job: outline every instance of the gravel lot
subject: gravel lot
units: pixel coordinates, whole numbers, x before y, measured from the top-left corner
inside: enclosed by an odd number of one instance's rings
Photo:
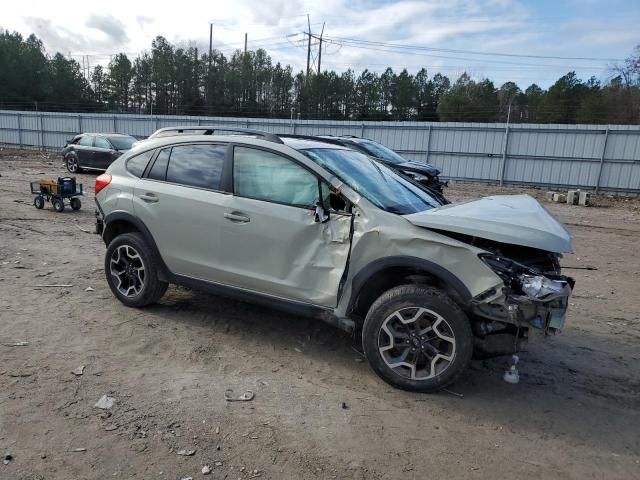
[[[640,202],[601,198],[599,207],[548,206],[575,234],[576,254],[564,257],[564,266],[594,267],[598,270],[568,270],[577,280],[565,333],[549,339],[533,337],[528,352],[522,354],[520,384],[510,385],[502,381],[506,359],[476,362],[448,394],[420,395],[395,390],[380,381],[362,360],[349,336],[327,325],[171,286],[161,304],[142,310],[126,309],[110,294],[102,269],[104,245],[93,232],[93,175],[79,175],[87,191],[81,211],[56,214],[48,203],[43,211],[33,208],[28,181],[65,175],[60,159],[33,152],[3,151],[0,158],[0,454],[10,453],[14,459],[0,468],[1,479],[207,478],[262,479],[530,478],[615,479],[640,478],[640,255]],[[447,192],[454,199],[522,190],[459,183]],[[251,389],[256,397],[250,402],[225,402],[224,393],[230,387],[238,394]],[[93,407],[105,393],[116,400],[110,411]],[[213,470],[208,478],[200,472],[205,464]],[[71,287],[36,287],[41,284],[67,284]],[[180,450],[195,450],[192,456],[178,455]],[[80,377],[71,372],[84,364]]]

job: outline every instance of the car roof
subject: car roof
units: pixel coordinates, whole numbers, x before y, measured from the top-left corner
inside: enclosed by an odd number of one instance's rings
[[[289,146],[295,150],[318,149],[334,149],[349,150],[348,148],[332,143],[323,142],[320,136],[318,140],[313,140],[305,138],[299,138],[282,136],[281,138],[285,145]]]
[[[112,138],[113,137],[136,138],[131,135],[127,134],[115,133],[99,133],[89,132],[86,132],[76,135],[76,137],[85,136],[85,135],[100,136]]]
[[[254,136],[234,134],[226,135],[199,135],[182,134],[178,135],[150,138],[141,141],[137,144],[144,147],[145,149],[184,143],[201,143],[221,141],[232,143],[261,146],[278,150],[283,146],[291,148],[297,151],[311,149],[326,149],[349,150],[348,148],[335,144],[321,141],[322,139],[314,140],[289,137],[283,135],[281,139],[283,143],[277,143]]]
[[[320,138],[325,138],[331,140],[343,142],[345,144],[350,144],[356,143],[354,144],[365,143],[376,143],[375,141],[368,139],[360,137],[352,136],[337,136],[325,135]]]

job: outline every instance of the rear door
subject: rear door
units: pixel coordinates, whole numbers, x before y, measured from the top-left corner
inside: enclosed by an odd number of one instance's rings
[[[109,141],[105,138],[100,136],[95,136],[94,148],[92,157],[92,161],[94,168],[106,170],[111,163],[113,159],[113,155],[114,151],[113,147]]]
[[[223,191],[222,180],[229,161],[227,157],[228,146],[224,144],[213,144],[197,143],[176,145],[159,150],[141,178],[135,185],[133,201],[136,214],[149,229],[168,268],[174,273],[200,279],[215,280],[219,269],[221,229],[224,220],[225,203],[230,194]]]
[[[79,140],[74,148],[76,152],[80,166],[85,167],[93,168],[93,162],[92,158],[93,150],[94,139],[94,135],[83,135]]]
[[[341,279],[346,268],[350,245],[351,214],[333,212],[328,222],[322,223],[316,219],[316,206],[320,198],[321,179],[294,160],[277,153],[261,149],[235,146],[233,157],[233,196],[228,198],[222,213],[224,225],[222,229],[220,281],[226,284],[287,299],[329,307],[336,306]]]

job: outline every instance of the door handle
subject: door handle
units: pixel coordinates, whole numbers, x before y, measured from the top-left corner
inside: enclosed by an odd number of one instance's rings
[[[150,203],[154,203],[158,202],[159,199],[153,194],[151,193],[147,193],[145,194],[139,195],[139,198],[146,202]]]
[[[233,212],[231,213],[224,213],[224,218],[225,218],[233,222],[243,223],[247,223],[251,221],[249,217],[238,212]]]

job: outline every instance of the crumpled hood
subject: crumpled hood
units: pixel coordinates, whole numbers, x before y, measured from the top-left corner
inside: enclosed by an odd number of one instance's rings
[[[572,237],[562,224],[551,215],[539,202],[529,195],[497,195],[475,200],[446,205],[435,209],[408,215],[404,217],[416,226],[459,233],[504,243],[525,246],[556,253],[573,252]]]
[[[437,176],[440,172],[438,168],[430,164],[421,163],[419,162],[407,161],[407,162],[396,164],[394,164],[394,167],[405,171],[409,171],[421,174],[431,176]]]

